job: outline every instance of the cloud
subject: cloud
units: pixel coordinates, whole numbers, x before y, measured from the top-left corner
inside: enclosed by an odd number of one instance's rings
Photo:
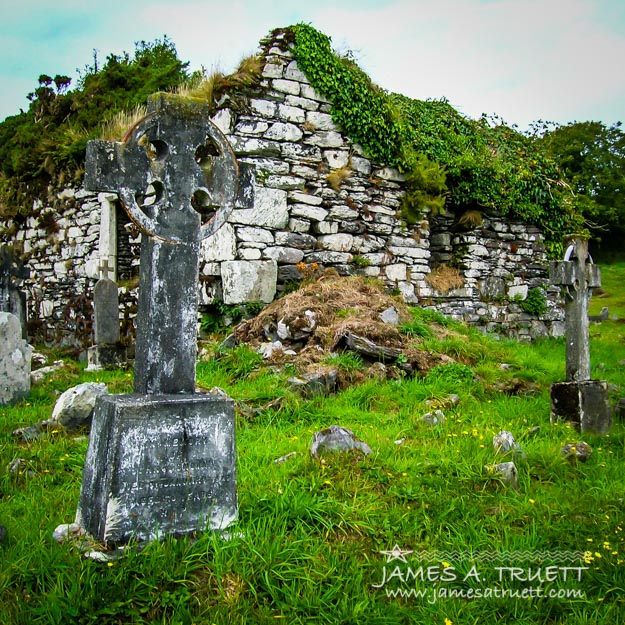
[[[0,79],[5,87],[0,94],[0,116],[17,112],[41,73],[70,75],[91,62],[94,48],[102,61],[110,53],[133,52],[135,40],[152,41],[167,34],[183,60],[189,60],[193,69],[232,71],[242,58],[258,50],[259,40],[275,28],[306,21],[332,38],[334,48],[354,51],[358,64],[383,88],[420,99],[446,98],[459,110],[472,117],[493,112],[522,127],[539,118],[563,122],[595,118],[609,123],[621,116],[625,92],[625,79],[618,67],[625,55],[625,4],[620,0],[398,0],[317,0],[307,3],[282,0],[232,0],[228,1],[186,0],[107,0],[105,4],[71,0],[23,0],[9,8],[0,8]]]

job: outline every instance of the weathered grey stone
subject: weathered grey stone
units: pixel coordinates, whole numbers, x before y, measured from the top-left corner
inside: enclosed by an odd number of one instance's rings
[[[421,421],[429,425],[442,425],[445,420],[445,416],[442,410],[438,409],[431,413],[427,413],[421,417]]]
[[[275,90],[281,92],[296,96],[300,94],[300,83],[293,80],[277,79],[272,80],[272,85]]]
[[[0,405],[12,404],[28,395],[30,391],[30,373],[32,348],[22,337],[22,330],[19,319],[13,314],[6,312],[0,312]]]
[[[512,451],[520,450],[520,446],[516,441],[512,433],[508,431],[501,431],[493,437],[493,446],[496,453],[505,454]]]
[[[48,366],[42,367],[31,372],[30,377],[31,383],[35,384],[39,383],[44,380],[46,376],[50,375],[52,373],[61,369],[65,366],[65,362],[62,360],[56,360],[53,364]]]
[[[277,267],[275,261],[267,260],[265,261],[229,261],[222,263],[222,277],[223,299],[225,304],[233,304],[256,301],[270,303],[275,295],[277,280]]]
[[[551,392],[551,421],[565,420],[572,423],[583,432],[587,431],[602,434],[608,433],[612,425],[612,417],[609,403],[607,383],[590,379],[589,325],[588,310],[588,302],[592,289],[601,285],[601,277],[599,268],[589,262],[588,241],[585,237],[573,237],[569,239],[564,261],[552,261],[550,268],[550,276],[553,283],[566,289],[565,306],[566,365],[566,382],[552,385]]]
[[[294,191],[289,194],[289,198],[295,203],[299,203],[313,205],[317,206],[323,203],[323,198],[319,196],[310,193],[306,193],[301,191]]]
[[[349,252],[353,243],[353,236],[349,234],[343,234],[340,233],[334,234],[319,236],[318,240],[322,248],[325,249],[337,252]]]
[[[85,536],[85,530],[77,523],[72,523],[68,524],[62,524],[56,527],[51,537],[58,543],[62,543],[74,540]]]
[[[229,218],[230,222],[267,228],[270,229],[282,229],[288,224],[289,218],[289,212],[287,206],[287,192],[283,190],[258,187],[255,192],[255,201],[254,208],[250,209],[238,209],[233,211]]]
[[[228,223],[226,223],[212,235],[201,242],[201,250],[200,252],[202,261],[207,262],[230,260],[235,260],[237,251],[236,236],[233,226]]]
[[[270,259],[282,264],[296,264],[302,261],[304,257],[304,253],[301,249],[279,246],[274,247],[268,247],[263,250],[262,257],[268,259]]]
[[[574,461],[586,462],[590,457],[592,453],[592,447],[584,441],[574,443],[570,443],[563,446],[561,450],[561,456],[564,456],[566,459]]]
[[[50,420],[46,421],[44,425],[53,426],[58,425],[70,431],[90,426],[92,414],[97,398],[104,394],[108,393],[106,385],[102,383],[93,383],[83,383],[68,389],[60,395],[55,404]]]
[[[310,136],[304,139],[305,143],[324,148],[336,148],[344,146],[344,140],[342,136],[339,132],[331,131],[317,131]]]
[[[479,288],[481,294],[485,300],[490,301],[499,299],[503,297],[505,293],[505,281],[501,278],[492,276],[488,276],[481,280]]]
[[[505,462],[485,467],[487,474],[500,480],[504,484],[515,489],[518,488],[518,471],[514,462]]]
[[[315,221],[322,221],[328,216],[328,211],[318,206],[313,206],[306,204],[293,204],[291,207],[291,216],[309,219]]]
[[[274,244],[274,235],[269,231],[263,228],[243,227],[237,228],[237,238],[242,241],[255,241],[270,244]]]
[[[393,306],[386,309],[379,314],[378,317],[381,321],[397,326],[399,323],[399,314],[397,309]]]
[[[237,513],[236,474],[233,401],[222,393],[214,392],[206,395],[103,395],[96,405],[84,472],[77,522],[90,535],[108,543],[124,543],[130,539],[149,540],[170,534],[177,535],[189,534],[208,529],[223,529],[235,520]]]
[[[96,284],[94,288],[93,302],[94,312],[94,334],[95,344],[110,345],[118,343],[120,339],[119,308],[118,286],[113,281],[103,276]]]
[[[314,247],[317,239],[311,235],[291,232],[277,232],[275,235],[275,244],[277,245],[305,250]]]
[[[294,124],[282,122],[274,122],[265,133],[264,137],[271,140],[297,142],[302,138],[303,132]]]
[[[333,425],[329,427],[314,433],[311,445],[311,454],[313,458],[318,458],[323,455],[328,453],[356,450],[361,452],[365,455],[371,454],[371,448],[364,442],[356,437],[352,431],[346,428],[337,425]]]

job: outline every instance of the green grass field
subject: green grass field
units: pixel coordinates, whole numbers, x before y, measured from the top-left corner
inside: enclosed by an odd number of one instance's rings
[[[237,403],[239,519],[228,541],[213,534],[150,543],[145,549],[129,548],[120,560],[105,563],[88,560],[69,544],[58,544],[51,538],[54,527],[74,520],[88,440],[53,430],[27,443],[12,436],[12,430],[49,417],[59,392],[83,381],[104,381],[112,392],[129,392],[132,380],[128,371],[87,372],[75,361],[34,388],[29,399],[0,411],[0,523],[8,529],[8,542],[0,548],[0,622],[8,624],[114,624],[338,623],[379,624],[414,623],[449,625],[488,623],[541,624],[617,624],[625,622],[625,428],[618,420],[608,436],[581,435],[565,424],[549,424],[549,391],[551,383],[564,380],[564,339],[541,340],[531,344],[496,341],[454,322],[446,339],[423,332],[413,339],[424,348],[451,355],[457,363],[438,368],[423,378],[369,379],[329,397],[302,399],[286,384],[293,368],[269,368],[245,346],[198,364],[198,383],[203,387],[221,386]],[[591,315],[605,306],[618,318],[591,325],[592,376],[610,382],[614,401],[625,395],[625,262],[603,267],[603,292],[591,300]],[[334,423],[351,429],[374,450],[369,456],[350,453],[313,460],[308,453],[313,432]],[[516,458],[519,488],[507,487],[483,469],[487,465],[513,459],[496,455],[491,438],[501,430],[511,430],[525,454]],[[594,448],[587,463],[572,463],[559,455],[563,445],[584,440]],[[439,408],[446,414],[443,425],[429,426],[420,417]],[[335,360],[348,373],[360,364],[343,355]],[[255,411],[278,397],[285,397],[279,408]],[[433,324],[432,317],[415,310],[415,322]],[[279,465],[274,460],[292,452],[298,453]],[[7,467],[22,458],[19,470],[11,472]]]

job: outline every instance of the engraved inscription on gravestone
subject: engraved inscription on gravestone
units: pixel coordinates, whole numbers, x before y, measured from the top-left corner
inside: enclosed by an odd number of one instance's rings
[[[88,143],[85,185],[88,189],[118,192],[125,210],[142,231],[134,393],[126,396],[108,395],[97,400],[76,521],[90,534],[105,543],[123,543],[134,537],[148,539],[167,534],[177,535],[227,527],[237,516],[234,405],[223,392],[195,393],[195,372],[199,257],[200,241],[214,233],[227,219],[237,195],[238,165],[227,140],[209,120],[209,108],[199,101],[159,93],[149,101],[148,115],[130,130],[123,144],[95,141]]]

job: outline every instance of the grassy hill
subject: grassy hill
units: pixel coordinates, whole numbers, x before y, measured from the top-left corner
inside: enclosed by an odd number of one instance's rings
[[[399,328],[406,348],[435,356],[443,362],[413,374],[401,368],[403,358],[387,366],[383,377],[352,353],[331,349],[315,366],[340,368],[341,390],[332,396],[305,398],[296,393],[287,380],[305,366],[298,358],[269,364],[244,343],[224,354],[214,355],[223,334],[212,337],[198,366],[198,384],[203,387],[220,386],[236,400],[240,518],[227,541],[210,534],[129,548],[123,558],[105,563],[87,560],[72,545],[55,543],[51,536],[55,526],[74,520],[88,439],[53,430],[27,443],[11,435],[13,430],[49,418],[58,392],[83,381],[105,381],[111,393],[131,390],[131,371],[86,372],[83,365],[66,358],[66,366],[33,388],[28,400],[0,411],[0,522],[8,530],[8,539],[0,549],[0,620],[4,623],[86,624],[141,623],[177,624],[206,623],[420,623],[611,624],[625,622],[625,431],[618,419],[608,436],[581,435],[565,424],[549,424],[549,387],[564,378],[564,339],[552,339],[523,344],[492,339],[451,320],[414,308]],[[625,395],[625,263],[603,266],[603,288],[591,301],[591,315],[607,305],[613,318],[591,326],[592,376],[612,383],[614,401]],[[350,429],[373,449],[369,456],[353,452],[313,459],[308,452],[313,433],[334,423]],[[518,469],[518,488],[508,487],[483,467],[513,459]],[[502,430],[511,431],[523,451],[513,457],[496,454],[492,437]],[[590,459],[582,464],[561,456],[562,446],[584,440],[594,448]],[[359,311],[343,304],[331,318],[353,322]],[[444,423],[430,426],[423,417],[440,409]]]

